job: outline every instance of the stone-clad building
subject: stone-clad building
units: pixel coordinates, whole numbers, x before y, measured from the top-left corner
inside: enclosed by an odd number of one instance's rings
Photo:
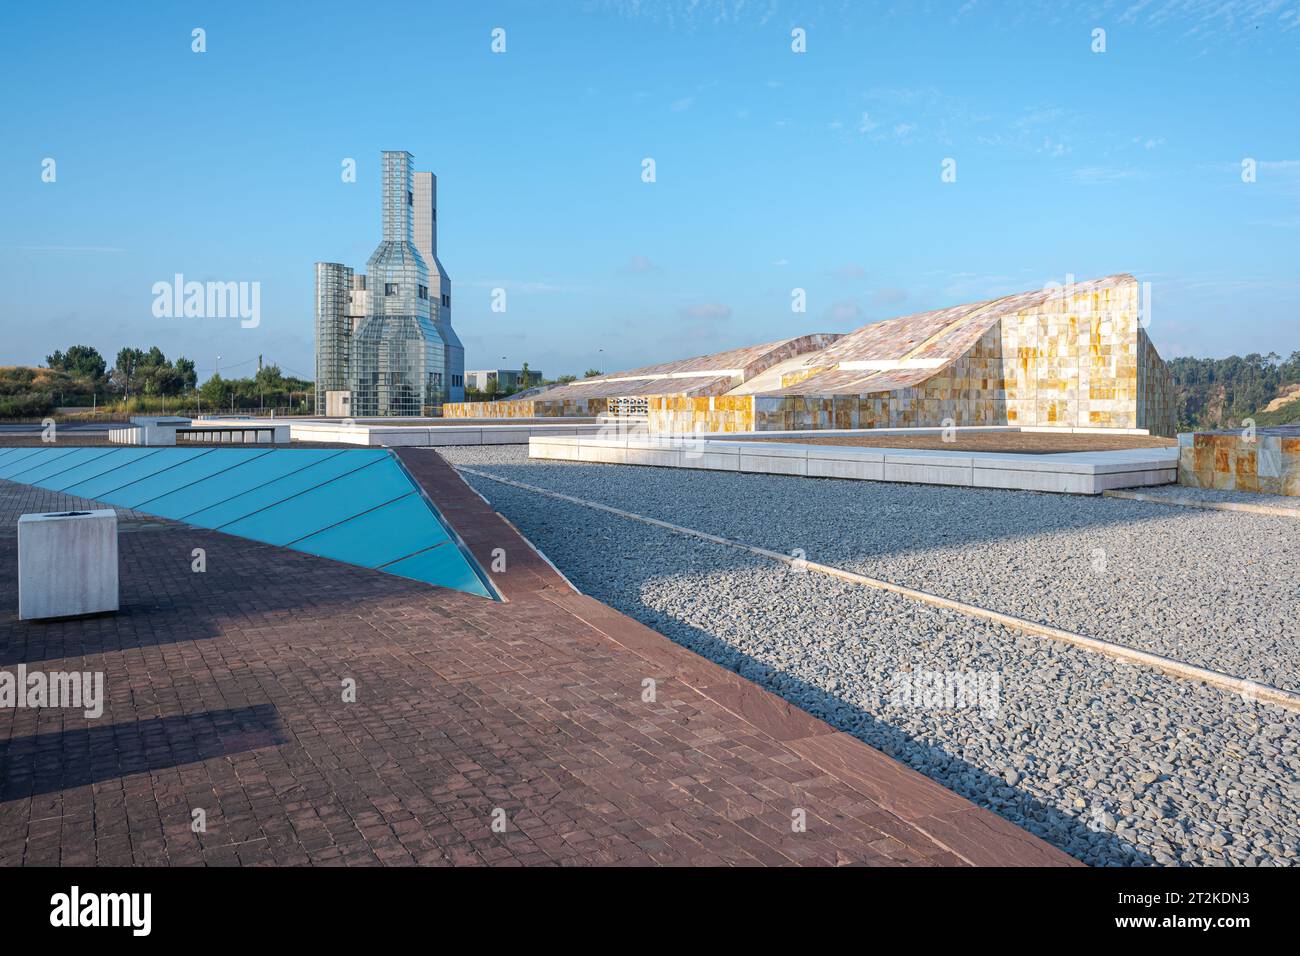
[[[550,389],[522,401],[449,405],[446,415],[493,417],[545,417],[610,413],[644,415],[652,432],[673,433],[842,428],[997,425],[1031,427],[1146,430],[1159,436],[1175,433],[1172,383],[1142,324],[1139,282],[1126,274],[906,316],[865,326],[845,335],[816,334],[594,378]]]

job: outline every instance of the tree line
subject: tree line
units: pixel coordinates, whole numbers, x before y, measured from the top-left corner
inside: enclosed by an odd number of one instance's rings
[[[1271,413],[1262,411],[1287,386],[1300,383],[1300,351],[1293,351],[1287,360],[1273,352],[1263,355],[1256,353],[1219,359],[1177,358],[1166,361],[1175,386],[1180,430],[1227,428],[1241,427],[1244,418],[1253,418],[1258,425],[1300,421],[1300,400]]]
[[[111,367],[97,349],[82,344],[48,354],[44,368],[14,367],[0,369],[0,417],[33,417],[45,415],[62,406],[93,406],[106,412],[207,411],[283,408],[310,412],[314,396],[313,382],[286,375],[274,364],[263,366],[259,356],[257,373],[243,378],[223,378],[215,374],[200,386],[195,361],[182,356],[170,361],[157,346],[146,349],[127,347],[119,350]]]

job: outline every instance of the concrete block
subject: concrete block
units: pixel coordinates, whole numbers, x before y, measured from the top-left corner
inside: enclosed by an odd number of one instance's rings
[[[969,465],[952,467],[932,464],[918,464],[898,462],[886,457],[883,466],[883,480],[890,481],[963,486],[969,486],[973,484],[972,469]]]
[[[623,461],[629,464],[662,466],[666,467],[681,466],[681,452],[673,450],[654,450],[629,447],[626,451]]]
[[[617,445],[584,444],[571,448],[564,448],[557,453],[552,453],[548,457],[564,460],[573,460],[596,463],[625,464],[625,458],[626,450]]]
[[[705,452],[700,454],[686,453],[683,457],[683,466],[685,467],[711,470],[740,471],[740,456],[736,454]]]
[[[421,446],[426,446],[430,443],[429,428],[418,429],[412,428],[381,428],[379,429],[368,429],[369,433],[377,439],[378,443],[388,447]]]
[[[476,445],[483,444],[483,429],[445,427],[434,427],[428,429],[429,439],[429,444],[433,446]]]
[[[860,461],[883,462],[886,453],[880,448],[873,448],[850,446],[818,445],[808,447],[808,459],[816,458],[826,460]]]
[[[1177,470],[1173,468],[1158,468],[1148,470],[1120,473],[1098,474],[1093,481],[1093,493],[1098,494],[1106,490],[1121,488],[1153,486],[1177,483]]]
[[[551,440],[537,439],[531,439],[528,445],[530,458],[569,460],[579,460],[581,450],[581,446],[558,443]]]
[[[489,445],[522,444],[528,441],[530,429],[517,427],[500,428],[490,427],[481,428],[478,444]]]
[[[972,475],[972,487],[1037,491],[1044,492],[1082,494],[1096,494],[1094,476],[1074,473],[976,467]]]
[[[883,458],[886,463],[942,467],[960,467],[971,468],[974,462],[974,457],[965,453],[920,449],[910,449],[903,451],[890,449],[884,451]]]
[[[770,442],[739,442],[734,443],[744,449],[741,454],[768,457],[807,458],[810,446],[803,444],[785,444]]]
[[[810,457],[807,462],[807,475],[811,477],[822,477],[865,480],[883,480],[883,462],[878,460],[874,461],[863,458],[854,459],[848,458],[832,458]]]
[[[807,459],[802,457],[783,457],[747,454],[741,453],[740,458],[739,470],[743,472],[790,475],[807,475]]]
[[[19,618],[26,620],[115,611],[119,608],[118,548],[116,512],[111,509],[21,515],[18,524],[19,584]]]

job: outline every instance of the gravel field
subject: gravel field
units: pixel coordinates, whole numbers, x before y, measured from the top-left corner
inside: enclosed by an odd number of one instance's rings
[[[1091,864],[1300,864],[1300,716],[1219,691],[891,595],[787,568],[729,549],[472,476],[465,477],[584,590],[702,655],[720,662]],[[776,550],[806,549],[808,557],[1111,639],[1120,639],[1259,680],[1296,675],[1296,527],[1290,519],[1196,511],[1118,500],[552,462],[530,462],[523,447],[440,448],[450,461]],[[967,679],[970,699],[932,701],[918,687],[938,675]],[[1226,572],[1225,551],[1255,580],[1234,582]],[[1093,571],[1093,548],[1106,551],[1106,573]],[[916,695],[906,694],[908,671],[916,677]]]
[[[523,446],[450,449],[449,461],[488,465],[499,475],[788,554],[801,548],[806,558],[1088,635],[1125,644],[1291,690],[1300,690],[1300,527],[1292,518],[1177,507],[1119,499],[1011,491],[529,460]]]
[[[1233,503],[1263,505],[1284,508],[1300,512],[1300,498],[1282,495],[1262,494],[1233,490],[1196,488],[1184,486],[1168,486],[1166,487],[1136,488],[1131,490],[1146,494],[1185,498],[1196,501],[1211,503]],[[1300,527],[1293,533],[1300,534]]]

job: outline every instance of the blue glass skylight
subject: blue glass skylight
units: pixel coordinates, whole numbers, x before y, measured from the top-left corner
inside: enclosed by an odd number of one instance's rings
[[[393,455],[384,449],[153,448],[53,447],[0,449],[0,477],[166,518],[482,596],[494,597],[486,576]]]

